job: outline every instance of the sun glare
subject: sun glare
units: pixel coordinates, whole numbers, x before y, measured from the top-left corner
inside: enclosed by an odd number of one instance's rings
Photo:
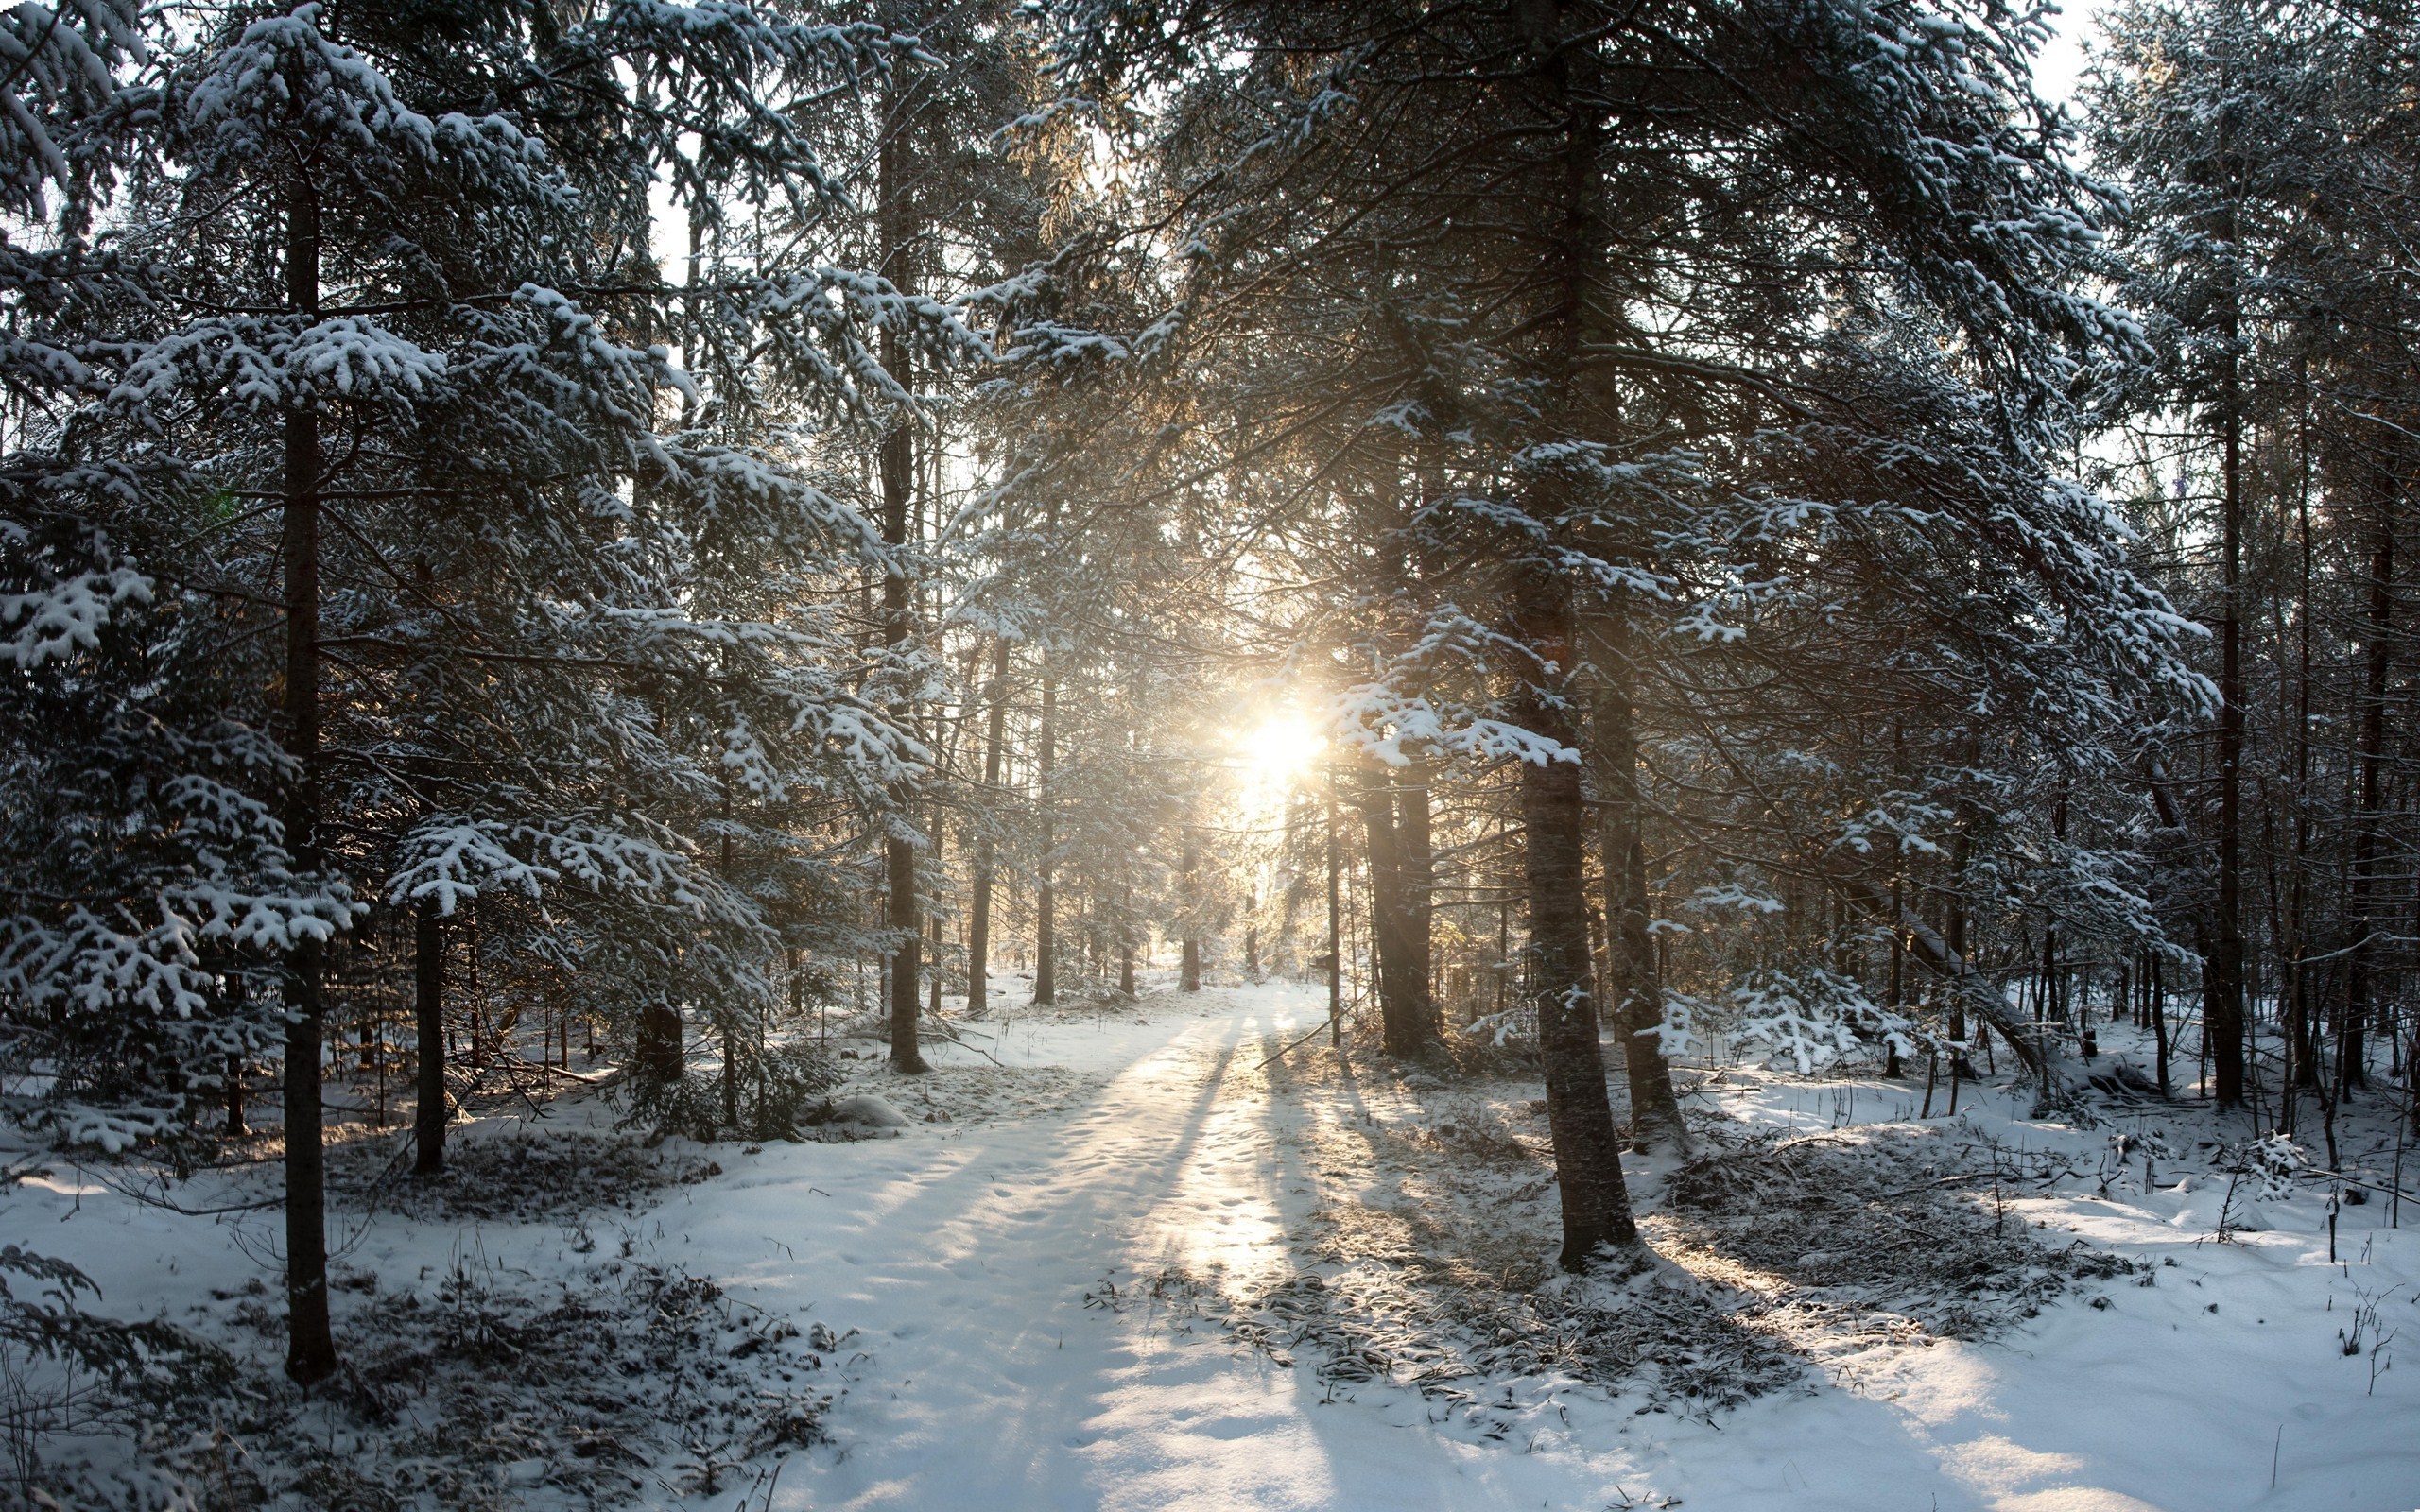
[[[1322,743],[1317,731],[1299,716],[1286,715],[1268,720],[1244,737],[1244,753],[1256,782],[1270,786],[1283,785],[1303,773],[1319,758]]]

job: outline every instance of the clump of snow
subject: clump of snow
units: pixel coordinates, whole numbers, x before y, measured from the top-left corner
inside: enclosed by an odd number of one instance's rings
[[[832,1098],[827,1108],[829,1122],[854,1124],[875,1129],[891,1129],[908,1127],[911,1121],[889,1101],[880,1096],[869,1093],[861,1093]]]

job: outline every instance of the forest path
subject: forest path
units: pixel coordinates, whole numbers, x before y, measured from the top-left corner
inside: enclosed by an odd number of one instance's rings
[[[831,1419],[841,1443],[786,1468],[772,1507],[1065,1509],[1400,1508],[1576,1504],[1571,1468],[1422,1432],[1416,1399],[1392,1414],[1326,1404],[1313,1376],[1230,1348],[1213,1328],[1173,1336],[1131,1282],[1171,1264],[1234,1280],[1287,1262],[1286,1227],[1309,1200],[1281,1132],[1297,1111],[1271,1099],[1257,1063],[1324,1016],[1324,990],[1281,984],[1205,991],[1197,1003],[1148,998],[1145,1022],[1010,1024],[999,1051],[1012,1065],[1027,1052],[1107,1077],[1098,1093],[1057,1115],[962,1124],[945,1134],[847,1145],[774,1146],[664,1216],[718,1278],[864,1332],[839,1357],[851,1383]]]
[[[1322,1166],[1313,1126],[1393,1119],[1396,1091],[1365,1079],[1271,1077],[1258,1062],[1322,1018],[1322,990],[1275,984],[1145,998],[1139,1016],[1020,1015],[988,1024],[1006,1070],[953,1047],[934,1078],[870,1080],[908,1109],[949,1108],[957,1123],[921,1124],[900,1139],[718,1155],[730,1172],[655,1211],[656,1243],[750,1299],[861,1332],[832,1362],[847,1390],[827,1418],[836,1441],[787,1462],[772,1493],[696,1498],[697,1506],[1012,1512],[1409,1512],[1540,1507],[1568,1512],[1668,1504],[1732,1512],[2168,1512],[2220,1505],[2409,1512],[2419,1457],[2377,1427],[2416,1399],[2400,1370],[2377,1384],[2329,1343],[2350,1298],[2416,1276],[2420,1236],[2369,1228],[2380,1264],[2327,1265],[2302,1215],[2236,1246],[2203,1246],[2219,1191],[2123,1201],[2078,1194],[2023,1201],[2028,1220],[2176,1266],[2154,1288],[2115,1287],[2113,1311],[2065,1302],[2000,1343],[1875,1348],[1832,1362],[1832,1383],[1775,1394],[1709,1422],[1635,1412],[1638,1403],[1532,1383],[1490,1410],[1512,1430],[1497,1441],[1409,1390],[1373,1384],[1328,1396],[1307,1360],[1290,1370],[1232,1342],[1215,1323],[1179,1319],[1133,1283],[1173,1266],[1236,1293],[1297,1263],[1291,1249],[1316,1203],[1359,1190],[1364,1175]],[[1737,1117],[1794,1125],[1803,1091],[1782,1078],[1726,1102]],[[2092,1142],[1994,1110],[1979,1093],[1969,1115],[2018,1140]]]

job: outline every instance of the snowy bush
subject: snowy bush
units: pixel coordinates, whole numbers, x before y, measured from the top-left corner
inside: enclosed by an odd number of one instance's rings
[[[727,1081],[722,1071],[685,1070],[678,1079],[631,1077],[622,1126],[646,1128],[656,1138],[674,1135],[708,1142],[717,1139],[789,1139],[811,1113],[813,1105],[843,1079],[836,1061],[811,1044],[794,1043],[743,1051],[735,1074]]]
[[[2245,1145],[2241,1155],[2243,1170],[2255,1179],[2257,1196],[2264,1201],[2279,1201],[2290,1196],[2296,1177],[2308,1163],[2307,1152],[2283,1132],[2273,1131]]]
[[[1909,1017],[1874,1003],[1856,979],[1818,966],[1792,971],[1765,971],[1753,973],[1733,988],[1719,1016],[1735,1040],[1764,1049],[1771,1058],[1786,1058],[1801,1075],[1812,1074],[1878,1043],[1903,1055],[1914,1054],[1924,1036]],[[1685,1000],[1684,1012],[1703,1006],[1693,1000]],[[1668,1027],[1674,1019],[1668,1009]]]

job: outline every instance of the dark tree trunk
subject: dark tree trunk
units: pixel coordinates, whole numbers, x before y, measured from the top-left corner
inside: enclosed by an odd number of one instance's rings
[[[988,829],[978,829],[973,868],[968,942],[968,980],[967,1013],[980,1016],[988,1007],[988,975],[996,845]],[[987,796],[996,802],[1002,774],[1010,644],[1004,636],[995,641],[990,680],[986,689],[986,734],[984,780]]]
[[[2359,735],[2360,814],[2356,817],[2352,880],[2354,902],[2353,939],[2346,958],[2346,1000],[2339,1022],[2337,1056],[2338,1097],[2365,1084],[2364,1027],[2373,1004],[2378,936],[2386,929],[2384,885],[2379,875],[2385,836],[2381,788],[2391,649],[2394,562],[2393,478],[2383,477],[2375,481],[2376,524],[2371,558],[2364,698]]]
[[[1056,685],[1046,650],[1043,662],[1037,773],[1037,801],[1040,822],[1040,851],[1037,866],[1035,943],[1034,1005],[1050,1006],[1056,1000],[1055,902],[1053,881],[1055,829],[1051,783],[1054,757]]]
[[[248,1133],[246,1111],[246,1057],[239,1053],[226,1056],[226,1132],[229,1137],[245,1137]],[[248,993],[247,980],[242,969],[243,961],[240,954],[231,965],[229,998],[233,1016],[240,1021]]]
[[[926,1069],[919,1045],[920,981],[922,925],[916,881],[916,845],[904,831],[908,794],[901,793],[894,832],[886,841],[888,904],[886,922],[895,943],[890,971],[890,1057],[894,1070],[917,1074]],[[904,559],[916,481],[913,418],[905,414],[895,417],[881,444],[880,462],[884,541],[894,552],[883,583],[883,641],[892,654],[911,639],[915,627],[914,601]],[[913,152],[903,137],[906,127],[900,109],[900,88],[895,75],[887,97],[887,128],[879,147],[878,214],[887,277],[903,293],[914,292],[915,275],[909,245],[913,229],[906,181]],[[896,325],[885,325],[880,340],[883,368],[903,389],[912,389],[911,357]]]
[[[1184,929],[1181,950],[1180,991],[1198,992],[1201,988],[1201,954],[1197,918],[1199,900],[1197,895],[1198,838],[1193,827],[1187,826],[1184,832],[1181,880],[1181,902],[1184,911]]]
[[[1662,989],[1650,927],[1645,862],[1644,806],[1638,784],[1638,756],[1634,712],[1628,691],[1628,627],[1626,606],[1616,601],[1597,621],[1594,651],[1597,660],[1596,751],[1602,790],[1600,835],[1608,922],[1612,1019],[1623,1044],[1624,1066],[1633,1116],[1633,1138],[1636,1148],[1685,1150],[1688,1139],[1667,1062],[1661,1054]]]
[[[1399,775],[1395,792],[1396,823],[1395,845],[1400,903],[1397,926],[1400,943],[1400,962],[1410,1054],[1426,1057],[1443,1053],[1443,1030],[1432,979],[1434,867],[1430,800],[1431,771],[1427,763],[1416,761]]]
[[[288,1374],[307,1385],[336,1369],[327,1283],[321,1085],[323,948],[313,938],[295,947],[288,959],[288,1023],[283,1081],[287,1293],[289,1305]],[[299,403],[285,417],[284,470],[284,541],[287,633],[284,708],[286,747],[299,769],[287,802],[286,837],[298,871],[310,876],[324,864],[318,834],[320,799],[320,474],[322,465],[320,420],[316,410]],[[320,207],[315,187],[298,179],[289,189],[285,254],[288,304],[304,319],[317,318],[320,282]]]
[[[2169,1034],[2165,1015],[2166,991],[2162,968],[2155,954],[2148,963],[2150,988],[2150,1018],[2154,1038],[2156,1087],[2163,1097],[2169,1095]]]
[[[1341,863],[1337,809],[1334,793],[1335,780],[1331,773],[1325,805],[1326,930],[1326,966],[1332,1048],[1341,1049],[1341,989],[1342,974],[1340,885]]]
[[[1628,1250],[1637,1246],[1611,1107],[1593,997],[1584,905],[1584,809],[1579,766],[1573,762],[1526,762],[1521,772],[1530,938],[1529,989],[1537,1018],[1550,1129],[1562,1202],[1563,1234],[1560,1262],[1566,1270],[1583,1269],[1609,1248]],[[1567,666],[1567,648],[1553,632],[1554,608],[1538,602],[1551,588],[1530,588],[1522,638],[1543,657]],[[1519,716],[1523,729],[1567,747],[1575,738],[1561,705],[1537,690],[1527,695]]]
[[[415,1018],[417,1037],[417,1098],[415,1113],[416,1174],[432,1175],[442,1170],[444,1140],[448,1119],[443,1023],[444,968],[442,929],[436,901],[423,898],[415,906]]]
[[[632,1071],[639,1078],[662,1084],[679,1081],[684,1071],[683,1027],[680,1012],[667,1002],[658,1000],[640,1009],[634,1039]]]
[[[1379,1009],[1382,1047],[1387,1054],[1399,1057],[1415,1057],[1424,1049],[1417,1031],[1415,1011],[1409,1002],[1402,922],[1403,911],[1394,801],[1391,780],[1384,767],[1359,772],[1353,800],[1363,821],[1370,885],[1375,993]]]
[[[1635,1256],[1640,1248],[1620,1162],[1591,979],[1584,888],[1586,816],[1578,762],[1536,759],[1523,763],[1520,781],[1530,933],[1528,990],[1535,1012],[1563,1218],[1562,1266],[1579,1271],[1612,1251]],[[1560,130],[1561,150],[1544,232],[1535,351],[1553,441],[1590,438],[1615,420],[1609,395],[1590,381],[1588,333],[1605,320],[1606,286],[1601,101],[1589,18],[1559,0],[1541,0],[1525,12],[1542,112]],[[1523,670],[1515,719],[1532,734],[1566,751],[1577,744],[1571,717],[1576,653],[1570,586],[1555,569],[1525,546],[1512,567],[1510,628],[1538,663]],[[1528,504],[1531,519],[1549,534],[1563,529],[1571,507],[1559,481],[1547,478]]]
[[[2245,971],[2241,919],[2241,828],[2240,778],[2245,731],[2241,651],[2242,400],[2237,358],[2227,356],[2221,394],[2223,509],[2221,538],[2223,604],[2221,624],[2220,722],[2217,753],[2220,774],[2217,897],[2212,946],[2205,969],[2205,1037],[2211,1057],[2214,1097],[2221,1109],[2240,1106],[2244,1099]],[[2238,303],[2231,294],[2225,331],[2232,349],[2239,321]],[[2233,215],[2229,215],[2225,239],[2233,242]]]

